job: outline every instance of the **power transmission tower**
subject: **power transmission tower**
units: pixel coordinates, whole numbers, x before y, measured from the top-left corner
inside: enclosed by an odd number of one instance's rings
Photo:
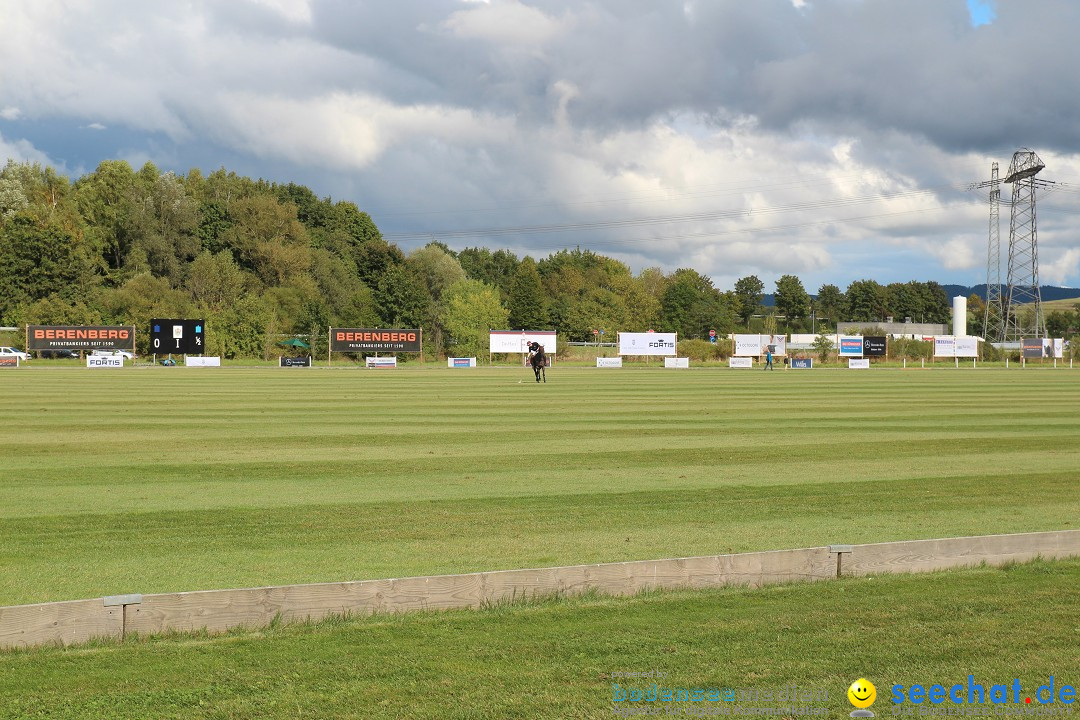
[[[1036,211],[1036,187],[1045,187],[1051,183],[1035,179],[1035,175],[1046,166],[1035,152],[1025,147],[1014,153],[1005,182],[1013,185],[1012,194],[1007,281],[1008,285],[1007,296],[1003,305],[1004,329],[1002,341],[1015,341],[1025,338],[1041,338],[1045,336],[1045,326],[1042,314],[1038,264]]]
[[[990,216],[986,284],[986,305],[984,313],[983,336],[987,342],[1001,342],[1004,338],[1004,316],[1002,308],[1002,299],[1000,269],[1000,191],[999,166],[997,162],[992,162],[991,180],[979,184],[975,187],[989,187]]]

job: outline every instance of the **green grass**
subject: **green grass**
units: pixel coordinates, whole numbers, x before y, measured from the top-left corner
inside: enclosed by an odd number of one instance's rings
[[[6,421],[0,439],[0,605],[141,593],[419,575],[906,539],[1072,528],[1080,515],[1080,376],[1067,370],[761,371],[553,368],[546,386],[532,383],[525,369],[452,370],[427,366],[392,371],[142,368],[107,371],[34,367],[0,373],[0,409]]]
[[[909,576],[889,576],[771,587],[759,590],[733,589],[655,593],[620,599],[590,597],[511,605],[489,610],[378,616],[235,632],[222,636],[181,635],[63,649],[0,653],[0,718],[292,719],[297,718],[613,718],[612,683],[641,686],[646,682],[611,678],[614,672],[664,671],[662,686],[778,690],[791,686],[828,695],[820,703],[834,718],[850,712],[845,690],[856,678],[866,677],[877,686],[876,716],[891,717],[891,686],[966,683],[969,674],[987,688],[1020,679],[1025,697],[1054,676],[1056,689],[1080,681],[1077,647],[1080,637],[1080,559]],[[723,705],[779,707],[777,701]]]

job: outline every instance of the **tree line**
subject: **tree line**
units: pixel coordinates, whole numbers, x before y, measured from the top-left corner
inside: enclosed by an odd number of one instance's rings
[[[731,290],[719,290],[708,276],[688,267],[669,273],[650,267],[636,274],[621,261],[581,248],[561,250],[539,259],[476,246],[456,251],[437,241],[407,253],[384,238],[369,215],[351,202],[320,198],[306,186],[255,180],[221,169],[206,175],[195,169],[183,177],[148,164],[136,170],[124,161],[109,160],[73,182],[47,166],[8,161],[0,177],[0,324],[131,324],[144,329],[152,317],[197,317],[207,320],[207,353],[231,357],[269,356],[282,336],[309,336],[316,352],[325,351],[326,327],[423,327],[428,352],[468,355],[485,353],[489,328],[556,329],[570,341],[594,340],[594,331],[677,331],[681,338],[707,338],[710,330],[723,334],[739,331],[805,332],[833,327],[838,320],[882,321],[888,316],[931,322],[946,322],[950,303],[942,287],[930,281],[881,285],[871,279],[852,282],[845,291],[826,283],[812,297],[795,274],[776,280],[774,307],[761,307],[766,285],[754,275],[740,278]]]

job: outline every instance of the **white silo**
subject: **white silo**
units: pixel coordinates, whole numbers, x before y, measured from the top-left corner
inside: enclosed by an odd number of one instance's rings
[[[952,307],[952,321],[953,335],[957,337],[967,337],[966,325],[967,319],[967,299],[962,296],[957,296],[953,298]]]

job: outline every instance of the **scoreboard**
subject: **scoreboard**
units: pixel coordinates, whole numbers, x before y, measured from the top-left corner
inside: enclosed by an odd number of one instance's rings
[[[151,352],[155,354],[175,353],[193,355],[202,355],[205,351],[204,335],[205,325],[204,320],[182,319],[152,319],[150,338]]]

